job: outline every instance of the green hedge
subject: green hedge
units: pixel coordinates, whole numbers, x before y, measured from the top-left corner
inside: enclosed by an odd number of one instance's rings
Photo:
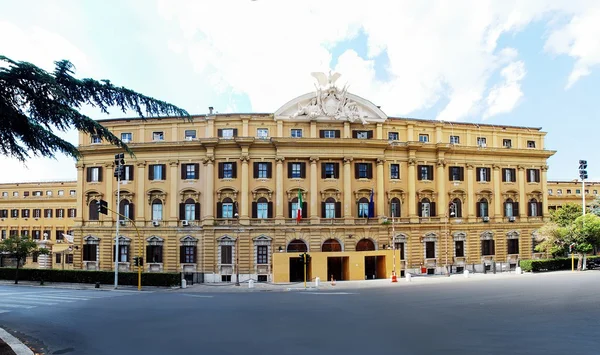
[[[60,282],[71,283],[83,283],[94,284],[98,282],[102,284],[114,284],[114,271],[95,271],[73,270],[32,269],[19,268],[19,280],[30,281]],[[182,276],[178,273],[142,273],[142,286],[164,286],[166,287],[180,285]],[[135,272],[119,272],[119,285],[138,285],[138,274]],[[14,280],[16,268],[0,268],[0,279],[7,280]]]
[[[520,265],[521,269],[525,272],[530,272],[528,271],[537,272],[551,271],[562,270],[571,270],[571,258],[555,258],[553,259],[547,259],[525,260],[520,260]],[[588,256],[586,259],[588,260],[595,259],[599,259],[600,256]],[[575,268],[577,264],[577,255],[575,258]]]

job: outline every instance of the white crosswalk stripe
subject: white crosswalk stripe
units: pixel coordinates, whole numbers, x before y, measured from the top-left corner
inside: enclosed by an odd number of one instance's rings
[[[58,306],[66,306],[78,302],[92,301],[104,298],[112,298],[136,294],[116,291],[70,290],[46,290],[48,289],[35,290],[28,288],[23,289],[7,287],[0,287],[0,314],[16,311],[28,310],[37,307]]]

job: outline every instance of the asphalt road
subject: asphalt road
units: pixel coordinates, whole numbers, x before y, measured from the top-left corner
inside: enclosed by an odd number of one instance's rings
[[[396,287],[337,291],[317,292],[194,293],[188,290],[133,293],[89,290],[75,291],[5,286],[0,286],[0,307],[15,298],[36,299],[38,303],[50,303],[54,300],[71,300],[27,308],[14,307],[0,315],[0,326],[17,334],[31,344],[44,349],[47,354],[273,354],[581,354],[600,354],[600,271],[589,271],[585,273],[523,276],[507,279],[422,285],[406,287],[401,281]]]

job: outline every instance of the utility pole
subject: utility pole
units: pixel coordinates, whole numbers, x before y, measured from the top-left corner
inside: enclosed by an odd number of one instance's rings
[[[585,160],[579,160],[579,175],[581,179],[582,183],[582,206],[583,214],[584,216],[586,212],[585,195],[585,184],[584,180],[588,178],[587,171],[587,161]]]
[[[119,211],[120,203],[120,183],[121,179],[124,174],[124,153],[115,154],[115,168],[114,175],[117,179],[117,189],[116,206],[116,210]],[[118,275],[119,253],[119,229],[120,221],[119,214],[117,214],[116,232],[115,245],[115,269],[114,284],[114,288],[117,289],[118,285]]]
[[[397,282],[396,265],[396,261],[395,234],[395,226],[394,211],[392,211],[392,240],[393,260],[392,280],[392,284],[393,283]]]

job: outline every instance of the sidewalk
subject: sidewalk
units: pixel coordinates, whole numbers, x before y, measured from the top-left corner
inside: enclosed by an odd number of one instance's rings
[[[9,333],[4,330],[5,329],[0,328],[0,355],[34,355],[33,351],[32,351],[25,345],[20,341]]]
[[[37,281],[19,281],[18,285],[14,285],[14,280],[0,280],[0,286],[23,286],[45,288],[55,288],[77,290],[90,290],[109,291],[133,291],[138,292],[137,286],[125,285],[119,285],[117,290],[115,290],[113,284],[101,284],[98,289],[95,288],[95,284],[75,283],[63,283],[45,282],[43,286]],[[178,287],[172,287],[142,286],[142,291],[153,291],[168,290],[174,288],[180,288]]]

